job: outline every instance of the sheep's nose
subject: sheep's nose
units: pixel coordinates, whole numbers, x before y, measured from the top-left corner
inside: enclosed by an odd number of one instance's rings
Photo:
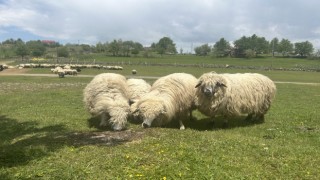
[[[119,125],[115,125],[114,127],[113,125],[113,130],[116,131],[121,131],[123,128]]]
[[[204,93],[206,96],[211,96],[212,95],[212,91],[208,89],[206,89],[205,88]]]
[[[142,123],[142,125],[144,128],[148,128],[149,127],[148,124],[144,123]]]

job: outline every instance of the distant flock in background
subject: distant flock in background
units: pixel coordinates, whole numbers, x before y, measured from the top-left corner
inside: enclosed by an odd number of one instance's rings
[[[201,113],[214,119],[217,116],[223,116],[225,125],[227,125],[227,120],[231,117],[246,115],[248,120],[264,120],[264,116],[269,109],[276,93],[276,87],[273,81],[263,75],[255,73],[233,74],[218,74],[214,72],[209,72],[204,74],[198,79],[191,74],[181,73],[175,73],[159,78],[151,85],[142,79],[128,79],[120,74],[112,73],[105,73],[95,76],[90,83],[88,83],[83,92],[83,99],[85,107],[92,116],[101,118],[100,126],[111,126],[113,130],[125,130],[129,120],[142,123],[142,127],[146,128],[156,126],[163,126],[174,120],[179,122],[180,129],[186,129],[182,121],[192,119],[192,111],[198,109]]]

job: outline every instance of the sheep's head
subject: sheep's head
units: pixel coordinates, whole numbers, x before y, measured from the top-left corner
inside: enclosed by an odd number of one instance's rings
[[[228,87],[226,85],[226,84],[222,78],[217,78],[214,73],[210,73],[212,74],[208,77],[200,77],[198,82],[195,88],[199,88],[197,89],[206,96],[208,97],[212,97],[216,94],[215,93],[219,91],[219,89]]]
[[[153,99],[149,99],[149,100],[143,102],[139,104],[137,108],[134,113],[138,113],[140,118],[143,120],[142,126],[145,128],[149,127],[153,124],[158,124],[156,123],[161,122],[162,118],[165,118],[166,110],[165,106],[162,104],[165,104],[161,101]]]

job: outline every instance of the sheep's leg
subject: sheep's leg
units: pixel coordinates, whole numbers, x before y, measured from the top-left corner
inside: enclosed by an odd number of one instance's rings
[[[245,120],[247,121],[251,121],[253,118],[254,114],[251,113],[250,115],[249,113]]]
[[[260,122],[264,122],[264,114],[258,114],[255,116],[255,120]]]
[[[107,116],[105,112],[101,114],[101,119],[100,126],[107,126]]]
[[[183,125],[182,119],[179,119],[180,130],[184,130],[185,128],[184,123]]]
[[[228,120],[226,116],[224,116],[223,125],[222,127],[224,128],[228,128]]]
[[[257,122],[264,122],[264,114],[257,114],[251,113],[250,115],[249,113],[246,119],[246,121]]]
[[[208,124],[213,128],[211,129],[215,129],[216,125],[215,127],[215,122],[214,117],[211,117],[210,122]]]
[[[195,120],[193,116],[192,115],[192,111],[194,110],[190,109],[189,114],[189,118],[192,123],[194,120]]]

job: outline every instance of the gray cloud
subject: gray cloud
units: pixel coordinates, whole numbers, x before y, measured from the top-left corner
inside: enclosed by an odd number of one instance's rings
[[[157,41],[164,36],[169,36],[180,46],[190,46],[190,44],[213,43],[223,37],[231,42],[244,35],[249,36],[253,34],[265,37],[270,40],[274,37],[287,38],[293,41],[309,40],[319,46],[320,25],[318,21],[320,14],[318,10],[320,6],[320,1],[314,0],[270,0],[266,1],[258,0],[181,0],[174,1],[164,0],[110,0],[106,1],[100,0],[66,0],[62,1],[50,0],[26,0],[22,1],[12,0],[0,3],[0,35],[4,36],[7,27],[16,27],[39,37],[67,42],[78,42],[93,43],[110,41],[114,39],[133,40],[147,45]]]

